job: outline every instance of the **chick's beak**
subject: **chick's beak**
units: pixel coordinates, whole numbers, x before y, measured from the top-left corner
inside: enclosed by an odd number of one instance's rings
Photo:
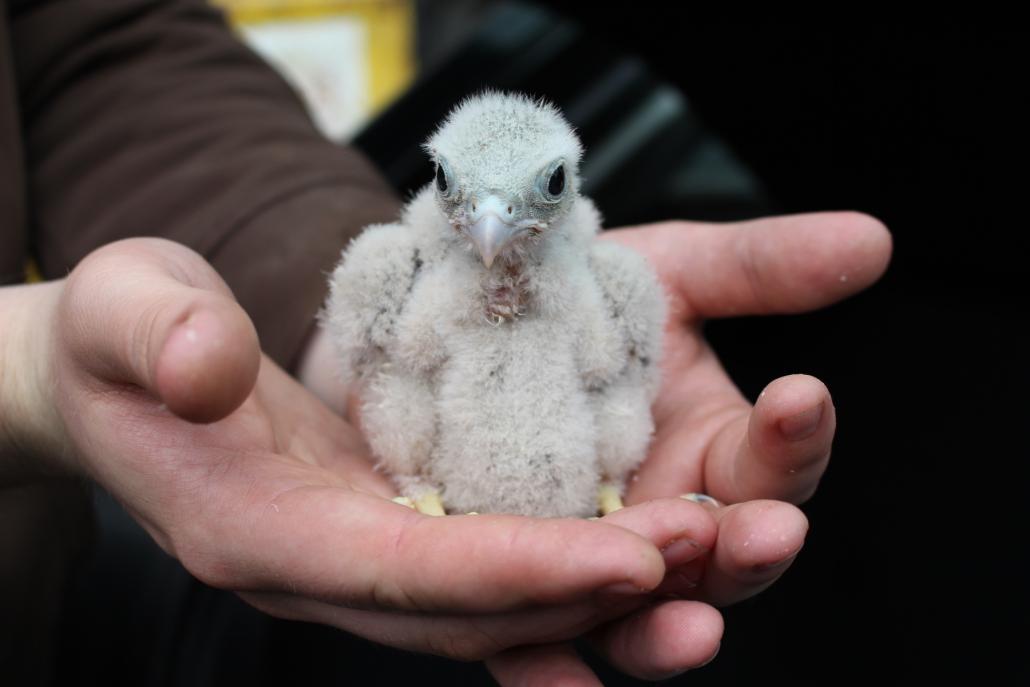
[[[493,213],[482,215],[469,229],[469,236],[481,257],[485,266],[489,269],[496,257],[511,240],[515,231],[514,226],[503,221]]]
[[[513,210],[513,206],[494,195],[491,195],[481,201],[470,203],[470,215],[473,222],[469,228],[469,236],[487,268],[490,268],[495,259],[512,240],[517,232]]]

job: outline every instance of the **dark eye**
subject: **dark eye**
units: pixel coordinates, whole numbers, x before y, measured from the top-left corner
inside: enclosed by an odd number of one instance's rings
[[[557,197],[561,195],[565,188],[565,178],[564,165],[559,165],[552,173],[549,180],[547,189],[549,194],[554,197]]]
[[[450,166],[445,158],[441,156],[436,158],[436,168],[434,182],[440,198],[446,200],[452,200],[458,193],[458,187],[455,182],[455,178]]]
[[[565,161],[560,158],[555,160],[540,172],[536,181],[536,189],[540,199],[544,202],[550,204],[559,203],[567,190],[568,185],[566,176]]]
[[[446,195],[448,188],[448,182],[443,165],[438,164],[436,169],[435,182],[440,193]]]

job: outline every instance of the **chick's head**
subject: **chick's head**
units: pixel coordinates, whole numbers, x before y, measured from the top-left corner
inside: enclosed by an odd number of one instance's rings
[[[518,259],[551,232],[557,231],[579,193],[578,167],[583,148],[572,128],[553,105],[518,94],[487,92],[464,101],[452,111],[424,146],[436,166],[434,184],[438,206],[461,237],[473,247],[489,270],[496,260],[509,261]]]

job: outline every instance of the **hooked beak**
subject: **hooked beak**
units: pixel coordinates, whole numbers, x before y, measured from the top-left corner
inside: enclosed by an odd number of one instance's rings
[[[485,266],[489,269],[497,256],[511,241],[516,233],[515,225],[505,222],[493,213],[485,213],[469,227],[469,236],[481,257]]]

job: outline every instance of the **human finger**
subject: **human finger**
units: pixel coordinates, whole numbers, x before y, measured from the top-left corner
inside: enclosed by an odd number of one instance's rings
[[[425,651],[464,660],[476,660],[495,656],[489,664],[503,684],[538,684],[536,680],[563,674],[576,681],[571,684],[597,684],[587,681],[592,675],[573,653],[565,650],[539,646],[579,636],[601,623],[620,616],[646,602],[646,596],[619,594],[598,595],[585,602],[554,606],[537,605],[502,613],[454,614],[450,613],[386,612],[379,610],[351,608],[291,594],[258,592],[243,594],[244,598],[261,609],[280,617],[324,623],[358,634],[371,640],[410,650]],[[658,540],[671,536],[678,542],[684,534],[668,524],[683,517],[695,526],[690,535],[698,540],[710,541],[712,525],[709,514],[700,506],[677,499],[667,499],[626,509],[619,518],[607,516],[625,526],[642,527],[644,532]],[[687,666],[694,657],[685,654],[674,644],[665,644],[657,655],[657,670],[666,670],[669,663],[683,659]],[[674,564],[694,560],[703,552],[692,546],[669,558]],[[627,647],[638,654],[643,650],[633,643],[612,644],[616,653]],[[658,614],[659,629],[667,624],[671,618]],[[510,655],[505,652],[528,643],[538,646],[520,649]],[[635,656],[620,662],[647,661],[646,657]],[[650,674],[656,668],[639,668],[641,674]],[[669,657],[667,648],[678,653]],[[687,626],[695,622],[687,618]]]
[[[817,378],[793,374],[769,383],[753,407],[734,385],[709,348],[705,347],[689,376],[669,383],[673,386],[654,407],[659,425],[647,459],[628,490],[627,501],[632,503],[673,493],[702,490],[728,503],[773,497],[799,504],[811,496],[827,466],[836,423],[834,407],[827,388]]]
[[[714,609],[702,603],[674,601],[663,601],[627,617],[614,620],[594,634],[595,644],[607,661],[622,671],[642,679],[661,679],[703,664],[714,656],[723,630],[721,615]],[[698,503],[679,498],[649,501],[617,511],[605,517],[604,521],[631,528],[655,542],[664,535],[663,528],[674,522],[690,517],[694,539],[680,538],[662,548],[668,576],[655,591],[676,589],[678,571],[703,569],[705,557],[718,545],[718,532],[712,529],[717,524],[713,510]]]
[[[636,597],[659,585],[666,569],[659,548],[641,536],[617,526],[580,520],[537,519],[496,515],[428,517],[378,497],[341,488],[311,487],[299,476],[298,487],[282,491],[279,476],[275,493],[252,500],[250,511],[237,517],[197,518],[205,527],[186,536],[193,546],[179,555],[192,573],[211,585],[238,590],[283,590],[345,606],[361,608],[483,613],[541,604],[571,603],[601,594]],[[240,471],[241,488],[251,490],[263,481],[260,471],[282,469],[255,459],[253,466]]]
[[[710,513],[703,507],[680,498],[663,498],[649,501],[617,510],[602,518],[601,522],[618,526],[636,533],[654,543],[660,549],[667,572],[685,564],[705,554],[715,545],[717,534],[717,523]]]
[[[609,618],[626,613],[643,603],[643,598],[612,599],[602,604],[591,602],[531,608],[501,613],[483,614],[410,613],[350,608],[290,594],[276,593],[243,593],[242,597],[260,610],[280,618],[325,624],[353,633],[375,642],[406,650],[425,652],[465,661],[484,660],[500,655],[514,647],[557,643],[582,635]]]
[[[602,683],[569,643],[565,643],[550,644],[520,647],[508,650],[486,660],[486,665],[492,676],[503,687],[548,687],[552,685],[560,685],[564,687],[602,687]]]
[[[329,625],[383,644],[407,650],[427,652],[460,660],[486,660],[489,669],[502,685],[546,685],[559,678],[570,680],[569,684],[597,685],[595,676],[574,651],[562,642],[588,633],[596,626],[602,626],[591,634],[594,644],[612,665],[629,674],[646,679],[666,677],[709,662],[718,649],[723,630],[722,616],[708,604],[690,601],[665,601],[628,616],[620,617],[643,601],[624,600],[603,608],[590,603],[481,615],[411,614],[347,608],[288,594],[244,593],[243,598],[261,610],[279,617]],[[618,617],[606,626],[603,622]]]
[[[828,463],[836,424],[835,411],[829,392],[823,383],[814,377],[798,374],[780,378],[770,383],[760,395],[754,407],[749,409],[743,401],[739,417],[728,416],[722,428],[715,436],[705,456],[704,482],[706,492],[729,503],[768,498],[800,503],[811,497]]]
[[[598,648],[615,668],[634,677],[650,680],[665,679],[710,662],[718,652],[724,629],[722,615],[710,605],[696,601],[675,600],[662,602],[643,609],[627,617],[611,623],[594,634],[593,638]]]
[[[808,521],[802,512],[793,505],[778,501],[762,500],[715,508],[713,513],[719,522],[719,533],[715,548],[709,555],[697,587],[684,591],[692,597],[717,606],[725,606],[754,596],[775,582],[792,564],[803,545],[808,528]]]
[[[176,243],[159,239],[130,239],[105,246],[85,258],[68,277],[61,302],[62,341],[77,366],[102,382],[140,386],[164,402],[173,413],[195,422],[211,422],[227,415],[243,402],[255,384],[261,355],[254,327],[218,275],[199,255]]]
[[[378,608],[356,608],[324,599],[307,599],[294,594],[268,593],[246,594],[245,598],[261,608],[280,616],[326,623],[401,648],[424,650],[465,659],[482,658],[512,646],[566,639],[583,633],[597,624],[647,602],[643,590],[620,587],[605,589],[583,601],[551,606],[535,603],[505,613],[489,613],[481,605],[473,613],[455,614],[427,608],[425,613],[384,612]],[[616,529],[635,533],[661,550],[665,566],[680,566],[701,556],[715,543],[716,523],[711,514],[702,506],[677,498],[658,500],[626,508],[606,516],[601,522]],[[455,525],[486,522],[491,516],[454,516],[427,520],[409,511],[413,516],[429,522]],[[567,553],[575,566],[585,567],[592,558],[605,555],[594,546],[589,553]],[[477,595],[490,595],[489,575],[484,575],[474,590]],[[460,565],[467,568],[475,559],[467,551]],[[451,575],[450,582],[458,588],[468,582]],[[532,581],[538,576],[524,570],[523,576]],[[538,521],[556,526],[562,521]],[[584,525],[599,525],[580,521],[567,521]],[[538,537],[522,535],[528,541]]]
[[[876,281],[885,270],[892,250],[891,236],[881,222],[867,215],[853,212],[827,212],[767,218],[728,224],[672,222],[607,232],[604,238],[621,241],[648,256],[663,282],[671,286],[670,312],[682,320],[757,314],[801,312],[819,308],[852,295]]]
[[[633,677],[649,680],[665,679],[710,662],[718,652],[724,626],[721,614],[708,604],[694,601],[667,600],[614,620],[590,634],[594,647],[612,666]],[[563,684],[592,686],[600,684],[596,676],[570,645],[564,643],[521,647],[507,650],[487,659],[487,667],[501,685],[540,685]]]
[[[667,570],[684,565],[701,557],[715,544],[716,523],[709,513],[701,506],[675,498],[655,500],[618,510],[604,517],[602,521],[632,530],[660,546]],[[552,644],[516,648],[501,653],[487,660],[487,665],[494,677],[503,685],[551,685],[560,680],[561,684],[578,685],[600,685],[597,677],[570,646],[563,644]],[[611,659],[613,663],[643,665],[647,660],[646,656],[625,657],[617,655]],[[638,652],[636,643],[620,642],[609,642],[603,653],[610,647],[617,652],[628,648]],[[659,671],[669,661],[668,657],[661,655]],[[656,669],[652,666],[638,672],[649,675]]]

